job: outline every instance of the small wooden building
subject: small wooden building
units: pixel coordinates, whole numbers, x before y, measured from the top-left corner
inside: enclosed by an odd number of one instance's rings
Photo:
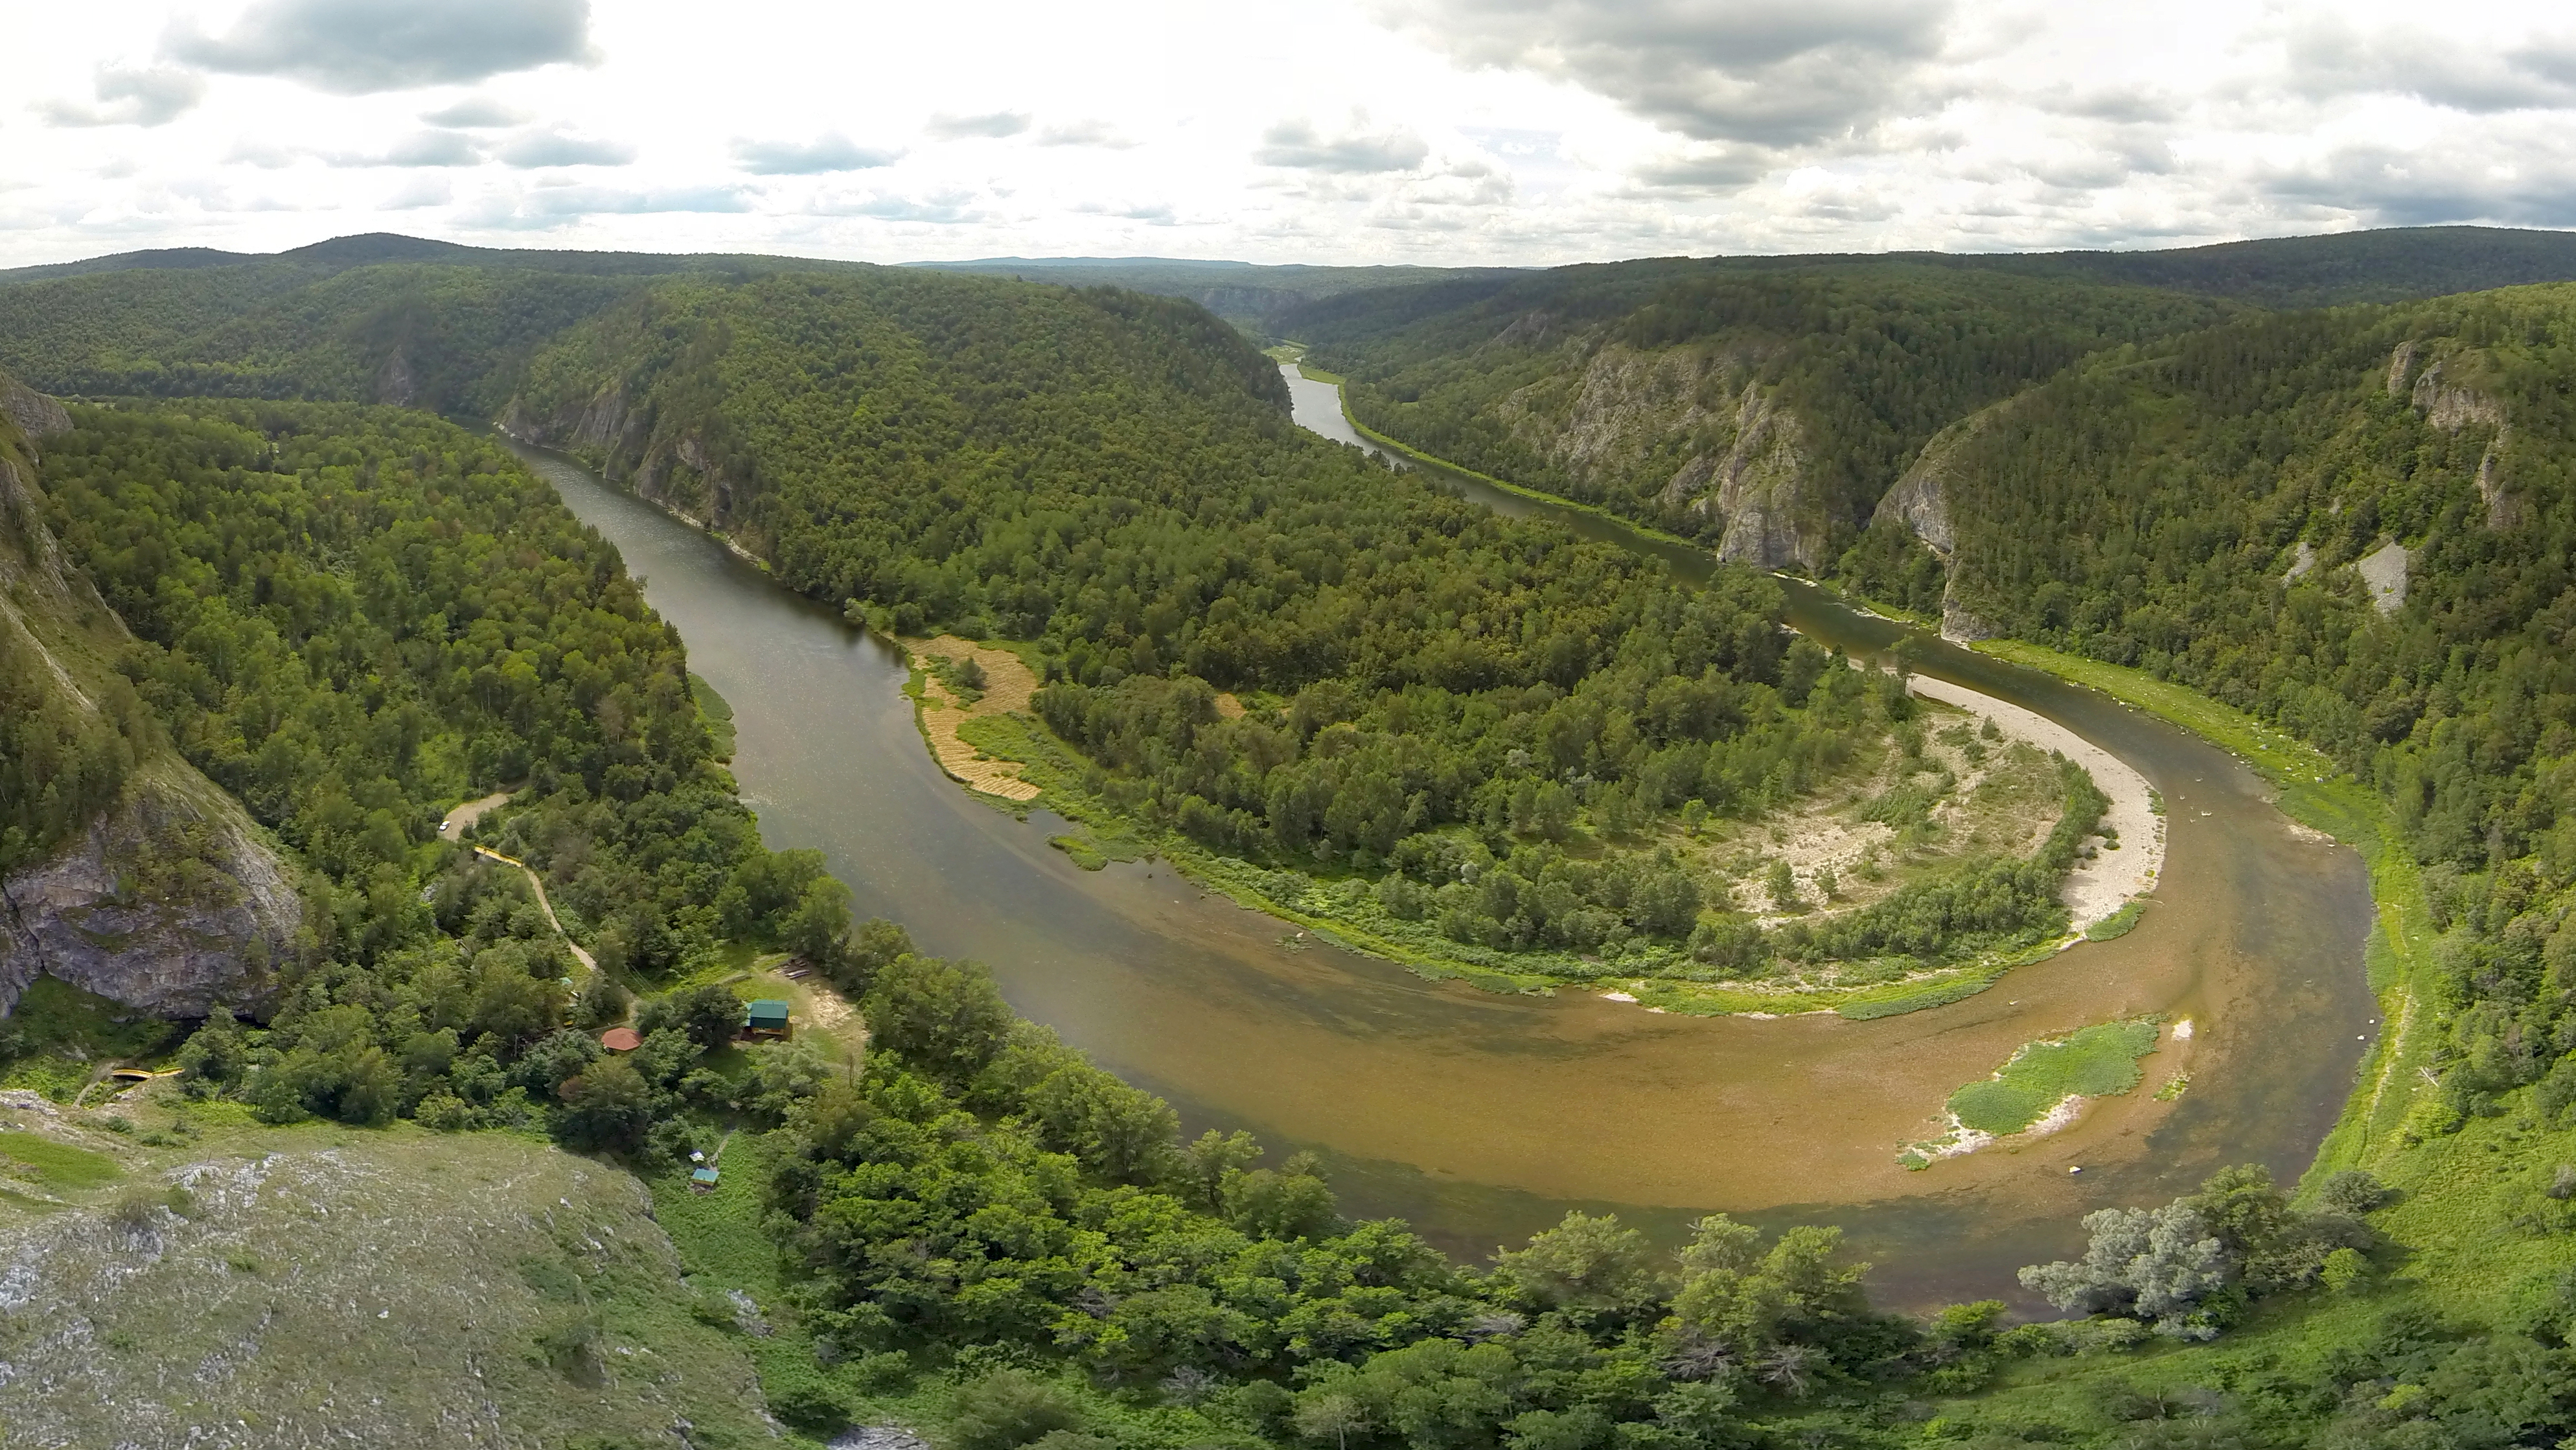
[[[641,1038],[635,1030],[628,1027],[621,1026],[608,1029],[600,1038],[602,1046],[610,1052],[621,1053],[635,1051],[641,1044]]]
[[[702,1193],[711,1191],[718,1185],[720,1178],[719,1170],[711,1164],[700,1166],[694,1169],[691,1175],[691,1186],[693,1191]]]
[[[785,1039],[791,1035],[791,1014],[789,1002],[777,999],[760,999],[748,1002],[742,1032],[743,1037],[755,1039]]]

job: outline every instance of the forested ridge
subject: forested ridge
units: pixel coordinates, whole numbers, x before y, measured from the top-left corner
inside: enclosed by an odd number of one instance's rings
[[[1639,274],[1626,265],[1551,273],[1409,326],[1382,331],[1375,315],[1291,320],[1321,366],[1348,377],[1347,404],[1360,423],[1454,462],[1714,543],[1726,533],[1734,503],[1714,503],[1711,492],[1776,446],[1799,526],[1837,537],[1869,508],[1920,444],[1946,423],[2103,347],[2204,325],[2225,314],[2224,305],[2180,294],[1917,265],[1813,266],[1795,270],[1656,264]],[[1761,421],[1769,409],[1796,419],[1787,436],[1768,446]],[[1643,434],[1627,446],[1605,445],[1601,433]]]
[[[1311,348],[1315,363],[1347,378],[1346,405],[1361,424],[1454,463],[1719,545],[1732,557],[1826,573],[1924,442],[1943,426],[2102,349],[2197,329],[2249,309],[2410,297],[2576,277],[2576,253],[2558,233],[2431,227],[2139,253],[1668,258],[1560,268],[1516,277],[1434,282],[1323,299],[1279,316],[1270,328]]]
[[[1686,810],[1753,818],[1801,797],[1912,713],[1898,686],[1870,690],[1819,649],[1784,636],[1777,589],[1747,570],[1694,593],[1650,560],[1481,509],[1294,427],[1272,364],[1196,308],[1135,294],[892,273],[657,284],[536,357],[510,426],[556,440],[748,544],[789,584],[903,636],[940,628],[1025,642],[1045,673],[1036,714],[1106,773],[1094,794],[1229,859],[1362,877],[1394,919],[1436,924],[1426,942],[1609,955],[1593,972],[1758,977],[1773,959],[1729,881],[1682,869],[1658,838]],[[2064,925],[2051,883],[1980,858],[1878,910],[1911,930],[1807,936],[1792,951],[1838,959],[1895,955],[1918,965],[2037,940]],[[1568,840],[1621,843],[1606,864],[1564,859]],[[1217,693],[1250,699],[1250,713],[1223,719]]]
[[[850,264],[722,255],[681,256],[471,248],[396,236],[347,237],[271,256],[136,256],[0,274],[0,365],[48,392],[101,396],[150,395],[387,402],[488,419],[507,402],[530,350],[656,276],[684,273],[741,276],[785,268],[829,272]]]

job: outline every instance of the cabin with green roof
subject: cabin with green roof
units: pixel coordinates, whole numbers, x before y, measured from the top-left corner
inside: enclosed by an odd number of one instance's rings
[[[760,999],[748,1002],[742,1030],[743,1037],[754,1039],[785,1039],[791,1035],[791,1011],[789,1002],[777,999]]]

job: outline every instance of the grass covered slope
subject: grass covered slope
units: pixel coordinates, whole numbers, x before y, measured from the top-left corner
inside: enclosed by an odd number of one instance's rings
[[[82,1445],[618,1446],[667,1443],[677,1422],[698,1446],[751,1446],[773,1439],[741,1340],[692,1318],[679,1263],[642,1186],[624,1172],[518,1137],[258,1128],[236,1108],[189,1105],[165,1088],[147,1103],[89,1115],[0,1098],[0,1281],[14,1285],[0,1338],[0,1416],[12,1443]]]

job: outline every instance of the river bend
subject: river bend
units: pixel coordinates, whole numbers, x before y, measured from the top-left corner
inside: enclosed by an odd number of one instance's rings
[[[1041,809],[1022,819],[971,796],[938,772],[913,722],[902,661],[890,647],[775,583],[714,540],[553,455],[524,451],[578,515],[612,541],[735,714],[735,772],[771,846],[819,848],[866,913],[900,920],[926,951],[986,961],[1014,1006],[1122,1076],[1171,1099],[1189,1126],[1240,1127],[1323,1154],[1350,1213],[1403,1216],[1443,1246],[1476,1258],[1553,1221],[1569,1207],[1611,1208],[1665,1236],[1710,1208],[1762,1222],[1834,1221],[1881,1266],[1872,1283],[1888,1303],[2013,1294],[2012,1267],[2081,1246],[2076,1217],[2098,1206],[2168,1198],[2224,1164],[2254,1160],[2294,1178],[2333,1122],[2372,1027],[2361,950],[2370,915],[2363,865],[2352,851],[2303,839],[2265,799],[2264,783],[2219,749],[2090,691],[1926,638],[1917,669],[2041,713],[2137,766],[2168,802],[2169,851],[2155,905],[2132,934],[2065,952],[1952,1006],[1859,1024],[1825,1014],[1774,1021],[1660,1016],[1584,993],[1512,998],[1417,978],[1387,963],[1324,946],[1150,862],[1086,873],[1046,841],[1064,825]],[[1946,1096],[2035,1038],[2142,1012],[2195,1021],[2185,1097],[2103,1099],[2058,1135],[1904,1171],[1896,1147],[1929,1134]],[[1448,485],[1506,513],[1552,515],[1588,535],[1658,556],[1693,581],[1713,568],[1706,553],[1435,469]],[[1889,648],[1905,629],[1790,583],[1795,623],[1856,653]],[[1298,422],[1356,445],[1333,390],[1289,369]],[[2170,1075],[2172,1059],[2148,1058],[2150,1084]]]

